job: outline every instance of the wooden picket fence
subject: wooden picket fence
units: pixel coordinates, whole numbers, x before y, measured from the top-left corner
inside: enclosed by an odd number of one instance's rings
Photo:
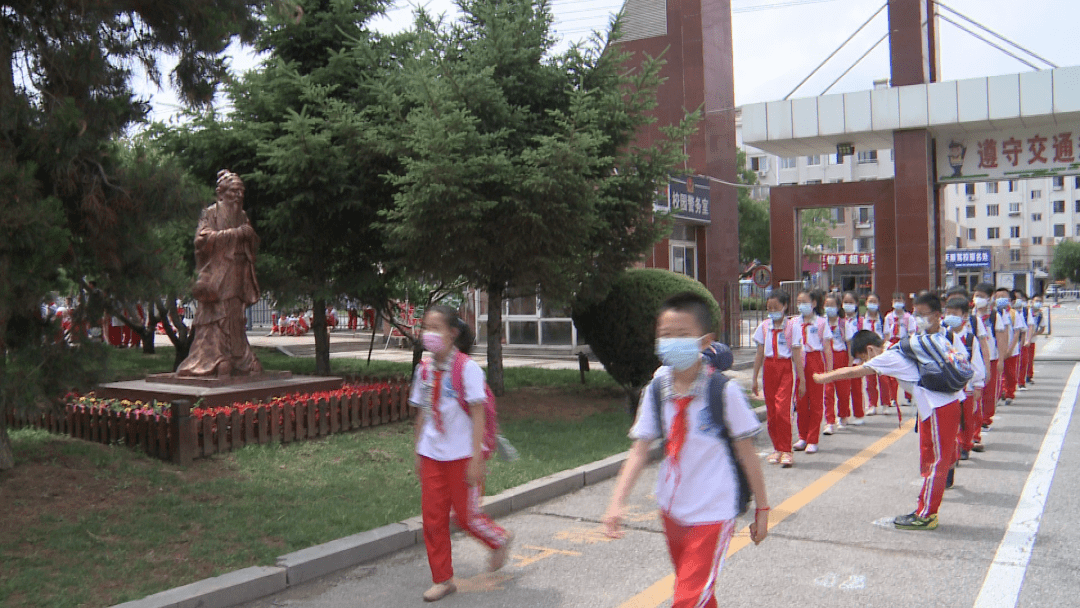
[[[67,407],[66,415],[43,414],[35,415],[8,413],[6,422],[9,428],[42,428],[52,433],[69,435],[74,438],[111,445],[121,445],[140,450],[152,457],[186,465],[195,459],[232,451],[248,445],[275,442],[287,444],[408,419],[412,413],[408,404],[409,382],[400,376],[389,381],[390,387],[349,396],[280,404],[266,404],[241,412],[234,408],[230,415],[224,414],[193,416],[190,401],[173,401],[168,416],[139,412],[127,413],[78,405]],[[346,378],[347,383],[372,381],[370,379]],[[388,383],[384,378],[375,382]]]

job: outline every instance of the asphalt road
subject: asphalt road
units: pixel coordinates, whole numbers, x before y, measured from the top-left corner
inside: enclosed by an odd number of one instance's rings
[[[913,510],[920,485],[917,436],[911,429],[912,408],[904,407],[905,425],[899,427],[895,415],[868,417],[866,424],[823,439],[817,455],[797,454],[795,468],[787,470],[765,465],[772,521],[769,538],[755,548],[744,529],[736,536],[717,586],[721,606],[766,607],[1048,607],[1080,605],[1080,527],[1076,526],[1080,497],[1080,425],[1071,416],[1080,383],[1080,314],[1073,308],[1055,310],[1054,336],[1040,342],[1035,383],[1011,405],[1000,407],[993,431],[985,435],[987,451],[961,464],[954,489],[946,491],[937,531],[919,532],[894,530],[890,519]],[[609,498],[613,479],[500,520],[517,534],[510,562],[500,573],[483,574],[486,553],[477,542],[458,534],[453,541],[459,592],[439,602],[439,606],[499,607],[616,608],[670,606],[672,570],[651,493],[656,468],[648,469],[631,498],[630,530],[620,541],[603,537],[599,520]],[[418,606],[431,579],[422,545],[246,605],[250,608],[291,606],[317,608]],[[758,437],[759,452],[769,452],[765,433]]]

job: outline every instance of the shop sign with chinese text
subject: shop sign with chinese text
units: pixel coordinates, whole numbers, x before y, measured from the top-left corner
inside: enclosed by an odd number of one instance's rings
[[[947,269],[957,268],[960,269],[975,269],[990,268],[991,264],[991,253],[990,249],[957,249],[945,251],[945,261]]]
[[[1080,123],[1074,126],[1057,124],[1030,128],[1011,128],[995,131],[950,134],[941,132],[936,138],[936,147],[939,182],[969,182],[1002,180],[1080,174]]]
[[[823,270],[830,266],[853,265],[861,265],[873,269],[874,267],[874,252],[863,252],[861,253],[830,253],[821,255],[821,264]]]
[[[710,184],[708,178],[703,176],[671,176],[668,183],[667,192],[667,207],[657,206],[659,210],[668,211],[676,218],[696,223],[710,224]]]

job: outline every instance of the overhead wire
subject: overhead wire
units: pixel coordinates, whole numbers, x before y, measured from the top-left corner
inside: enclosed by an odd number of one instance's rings
[[[1040,70],[1041,68],[1006,49],[947,17],[939,14],[938,17],[974,37],[999,50],[1005,54],[1030,67],[1035,70]]]
[[[820,95],[824,95],[872,52],[885,40],[890,36],[888,32],[873,45],[827,87],[824,90]]]
[[[993,30],[950,7],[940,2],[935,2],[935,5],[944,9],[1001,40],[1013,47],[1046,64],[1053,68],[1058,68],[1059,66],[1050,61],[1023,47]],[[955,25],[956,23],[939,14],[937,15]]]
[[[829,61],[838,53],[868,25],[872,21],[886,8],[887,4],[883,4],[838,47],[830,54],[787,94],[783,99],[787,100],[804,84],[813,76]]]

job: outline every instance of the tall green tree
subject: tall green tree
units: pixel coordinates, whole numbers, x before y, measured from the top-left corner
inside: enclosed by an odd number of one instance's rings
[[[600,38],[555,54],[551,6],[546,0],[459,0],[461,19],[450,23],[418,13],[415,56],[404,60],[400,90],[387,90],[385,105],[393,121],[383,131],[385,139],[402,154],[402,169],[389,177],[398,190],[384,224],[401,263],[436,280],[450,281],[462,276],[488,296],[487,352],[489,384],[498,395],[502,390],[502,306],[507,293],[540,293],[547,303],[567,303],[573,298],[601,298],[615,275],[638,260],[657,241],[666,225],[654,219],[653,208],[657,188],[683,160],[682,138],[692,130],[692,119],[665,131],[667,138],[644,149],[631,145],[639,130],[653,121],[646,113],[655,106],[661,61],[646,57],[639,69],[624,70],[627,55],[614,46]]]
[[[189,0],[182,2],[133,2],[122,0],[5,0],[0,7],[0,285],[0,454],[0,471],[14,465],[4,424],[4,413],[16,407],[36,407],[39,397],[57,390],[72,377],[66,374],[36,374],[30,384],[24,369],[53,369],[50,360],[75,361],[63,347],[39,348],[43,340],[29,338],[27,332],[51,336],[53,329],[40,315],[38,305],[44,294],[60,285],[62,277],[94,276],[117,268],[131,243],[143,233],[129,230],[127,219],[148,203],[131,195],[134,184],[123,181],[115,141],[130,124],[144,119],[147,107],[133,92],[130,81],[136,65],[157,82],[164,80],[158,57],[170,54],[179,60],[169,78],[188,103],[209,104],[217,83],[227,76],[221,53],[233,39],[251,40],[259,27],[257,10],[267,3],[257,0]]]
[[[739,245],[740,260],[744,265],[749,264],[756,260],[767,265],[771,259],[770,244],[769,201],[752,198],[753,189],[747,188],[738,188]],[[746,154],[740,148],[737,159],[738,175],[738,183],[750,186],[758,184],[757,175],[746,164]]]
[[[312,304],[317,374],[330,374],[329,337],[325,314],[326,305],[346,295],[370,302],[384,300],[390,275],[382,231],[378,230],[378,211],[390,205],[392,188],[381,175],[393,169],[396,161],[369,136],[368,108],[376,94],[370,73],[392,73],[393,56],[404,52],[398,37],[382,38],[368,29],[367,22],[386,8],[387,0],[299,0],[303,18],[270,15],[256,47],[268,56],[262,65],[228,88],[233,110],[226,116],[211,112],[201,115],[188,126],[161,133],[161,143],[182,158],[192,171],[208,180],[224,167],[241,174],[247,185],[245,207],[262,241],[257,270],[261,287],[280,302],[307,302]]]
[[[1056,280],[1067,280],[1074,284],[1080,283],[1080,242],[1065,240],[1055,246],[1050,271],[1051,276]]]

